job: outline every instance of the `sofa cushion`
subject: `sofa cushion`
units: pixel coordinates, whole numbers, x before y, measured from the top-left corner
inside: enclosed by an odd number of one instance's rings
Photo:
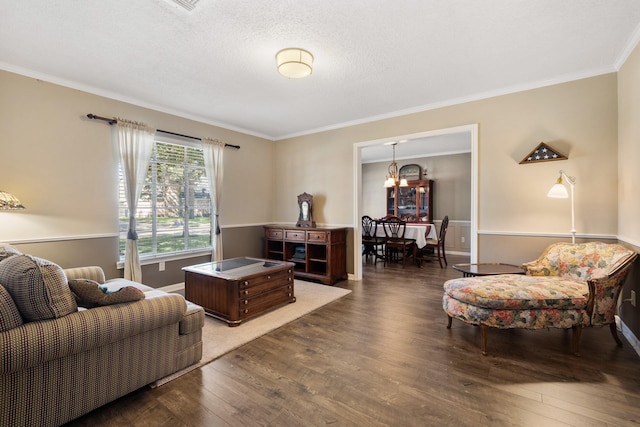
[[[4,243],[0,243],[0,261],[1,261],[11,256],[16,255],[20,255],[21,253],[20,251],[8,244]]]
[[[102,306],[141,300],[145,298],[144,292],[132,286],[126,286],[121,288],[116,291],[109,291],[105,286],[101,286],[98,282],[88,279],[73,279],[69,281],[69,287],[75,295],[78,305],[88,308],[98,306]]]
[[[456,300],[479,307],[494,309],[506,309],[516,310],[557,308],[558,309],[585,309],[588,298],[588,286],[586,282],[567,279],[560,277],[542,277],[505,274],[501,275],[463,278],[450,280],[444,283],[445,294]]]
[[[13,300],[7,290],[0,284],[0,333],[17,327],[23,324],[23,320]]]
[[[52,262],[39,258],[24,254],[9,257],[0,262],[0,283],[4,286],[11,296],[20,313],[25,321],[34,321],[58,318],[77,311],[77,305],[67,283],[66,277],[61,267]]]

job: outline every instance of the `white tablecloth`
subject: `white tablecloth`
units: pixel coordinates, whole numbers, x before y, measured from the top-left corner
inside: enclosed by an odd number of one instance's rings
[[[437,235],[435,227],[433,224],[417,224],[414,223],[406,225],[405,238],[411,239],[415,239],[417,244],[418,248],[423,248],[426,244],[426,238],[437,240]],[[383,228],[383,224],[378,223],[376,232],[376,236],[381,237],[385,237],[385,233]],[[425,237],[425,228],[429,227],[428,235],[429,236]]]

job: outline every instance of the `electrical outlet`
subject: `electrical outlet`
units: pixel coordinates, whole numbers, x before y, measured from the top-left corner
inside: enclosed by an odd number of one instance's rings
[[[633,290],[631,290],[631,294],[630,298],[631,302],[631,305],[635,307],[636,305],[636,292]]]
[[[461,237],[461,243],[465,243],[465,237]]]
[[[164,261],[160,261],[159,264],[159,271],[165,271],[165,263]]]

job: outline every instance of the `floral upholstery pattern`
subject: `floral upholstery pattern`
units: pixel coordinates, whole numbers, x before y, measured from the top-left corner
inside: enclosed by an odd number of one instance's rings
[[[452,279],[444,283],[443,308],[450,318],[456,318],[466,323],[503,329],[514,328],[536,329],[553,327],[560,328],[613,325],[615,321],[615,313],[618,296],[637,254],[621,245],[596,242],[578,244],[557,243],[549,246],[537,260],[523,264],[526,269],[526,275],[500,275]],[[619,341],[613,329],[614,339]],[[486,342],[486,335],[483,339],[483,347]]]

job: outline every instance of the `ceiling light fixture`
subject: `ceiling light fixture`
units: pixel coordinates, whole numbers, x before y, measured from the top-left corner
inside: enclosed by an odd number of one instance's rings
[[[399,187],[404,187],[409,186],[406,179],[399,180],[398,175],[398,166],[395,160],[395,148],[398,142],[391,142],[389,143],[384,143],[387,145],[392,145],[393,149],[393,155],[392,162],[388,168],[388,174],[385,180],[384,187],[394,187],[399,183]],[[399,142],[404,142],[403,140]]]
[[[277,68],[279,73],[284,76],[291,79],[302,78],[306,77],[312,74],[312,68],[314,57],[309,51],[298,48],[287,48],[279,51],[276,55]]]

